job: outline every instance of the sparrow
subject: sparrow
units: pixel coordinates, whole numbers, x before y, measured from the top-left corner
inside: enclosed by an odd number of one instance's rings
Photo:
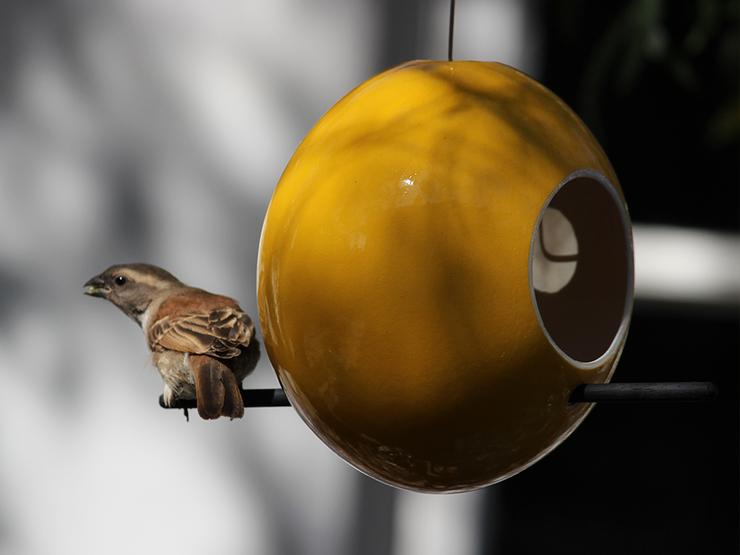
[[[254,369],[259,357],[259,347],[253,322],[234,299],[189,286],[180,281],[168,272],[154,265],[135,263],[112,266],[84,283],[84,294],[109,300],[142,328],[155,365],[164,381],[163,399],[166,406],[173,406],[178,399],[195,399],[199,415],[204,419],[215,419],[223,415],[232,419],[243,417],[244,407],[240,385],[245,376]]]

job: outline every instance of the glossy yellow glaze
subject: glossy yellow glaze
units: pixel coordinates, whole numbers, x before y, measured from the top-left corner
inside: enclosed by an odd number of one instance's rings
[[[595,369],[577,369],[554,350],[538,324],[529,289],[528,258],[534,226],[548,196],[572,171],[589,168],[618,183],[608,160],[584,124],[555,95],[522,73],[496,63],[419,61],[399,66],[368,80],[339,101],[312,129],[289,162],[270,203],[261,238],[258,271],[258,303],[267,351],[290,400],[308,425],[335,451],[362,471],[393,485],[422,491],[459,491],[493,483],[525,468],[561,441],[587,413],[587,405],[568,406],[567,397],[577,383],[607,381],[620,348]]]

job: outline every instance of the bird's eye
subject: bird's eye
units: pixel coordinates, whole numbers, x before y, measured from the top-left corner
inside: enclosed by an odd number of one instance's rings
[[[114,277],[114,281],[117,286],[121,286],[125,284],[127,281],[126,277],[121,275],[119,275]]]

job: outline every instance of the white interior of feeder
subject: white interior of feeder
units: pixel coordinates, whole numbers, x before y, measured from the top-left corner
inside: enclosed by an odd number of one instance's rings
[[[530,287],[535,310],[544,332],[555,349],[578,367],[596,365],[618,348],[625,333],[631,310],[633,290],[633,257],[629,219],[616,191],[604,176],[589,170],[572,174],[552,194],[540,213],[533,234],[529,260],[530,268]]]

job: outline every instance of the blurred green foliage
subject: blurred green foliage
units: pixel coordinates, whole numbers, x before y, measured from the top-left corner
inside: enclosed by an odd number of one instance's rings
[[[608,23],[602,28],[592,44],[582,75],[579,104],[583,114],[598,130],[603,124],[603,100],[605,96],[614,95],[623,97],[631,94],[648,74],[658,73],[673,82],[676,89],[689,96],[714,98],[711,116],[706,119],[705,137],[707,141],[725,145],[740,138],[740,0],[633,0],[626,3],[612,3]],[[553,2],[551,15],[556,18],[554,25],[565,36],[575,40],[584,33],[584,26],[590,26],[588,0],[567,0]],[[720,85],[721,89],[709,92],[703,89]]]

